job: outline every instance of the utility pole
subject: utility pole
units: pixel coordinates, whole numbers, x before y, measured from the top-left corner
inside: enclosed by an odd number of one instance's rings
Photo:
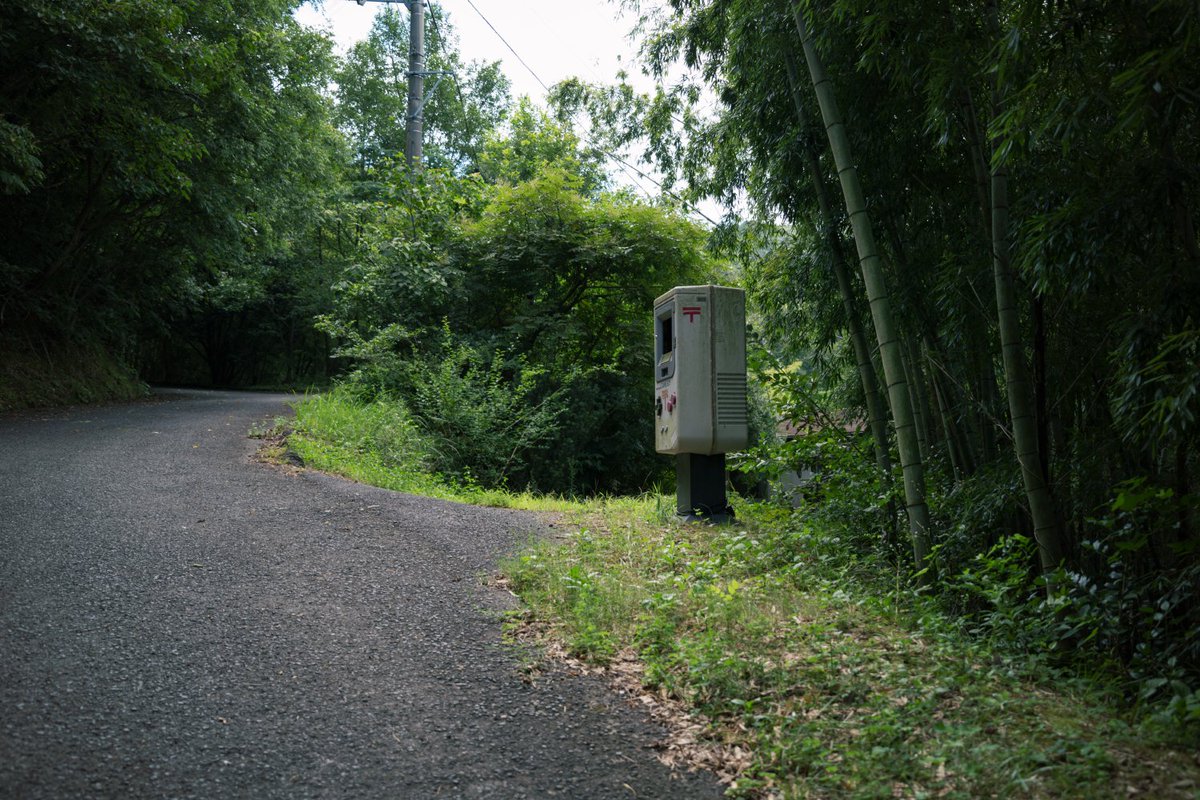
[[[421,170],[423,127],[423,120],[425,64],[424,41],[424,11],[423,0],[406,0],[410,14],[409,67],[407,78],[407,105],[405,151],[406,164],[410,172],[415,174]],[[373,2],[391,3],[396,0],[369,0]],[[359,6],[365,5],[368,0],[355,0]]]
[[[420,171],[422,152],[425,62],[424,45],[424,13],[423,0],[408,0],[410,15],[410,31],[407,113],[405,152],[406,163],[410,172],[414,174]]]

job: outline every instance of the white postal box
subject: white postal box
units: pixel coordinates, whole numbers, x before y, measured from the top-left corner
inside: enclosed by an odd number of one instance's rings
[[[711,285],[676,287],[655,300],[655,443],[657,452],[669,454],[690,453],[709,455],[743,449],[748,442],[745,328],[745,294],[741,289]]]

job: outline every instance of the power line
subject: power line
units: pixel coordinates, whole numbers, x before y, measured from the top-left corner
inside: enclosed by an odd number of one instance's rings
[[[467,2],[472,8],[513,54],[525,69],[533,76],[546,92],[550,91],[548,87],[537,74],[522,58],[512,46],[478,8],[472,0],[467,0]]]
[[[652,183],[663,193],[678,201],[686,208],[702,217],[711,224],[715,226],[719,224],[693,204],[673,191],[665,187],[657,180],[613,153],[598,147],[592,147],[596,151],[615,161],[624,168],[631,169],[644,179]],[[649,198],[649,192],[639,185]]]
[[[448,44],[441,31],[437,16],[434,12],[430,0],[425,0],[425,5],[429,12],[428,16],[431,21],[439,43],[444,47]],[[457,75],[451,75],[451,80],[458,98],[460,107],[466,112],[466,106],[457,77]]]
[[[644,185],[638,180],[634,172],[622,164],[618,164],[621,170],[634,185],[648,198],[652,198],[650,191],[646,189]],[[597,150],[601,155],[605,155],[601,151]]]
[[[715,227],[718,223],[698,208],[674,192],[664,187],[660,182],[613,153],[598,147],[592,146],[595,151],[618,163],[627,174],[631,169],[642,178],[654,184],[659,190],[682,204],[693,212],[699,215]],[[549,88],[545,83],[479,9],[472,0],[465,0],[509,50],[542,87],[545,91],[550,92]],[[650,193],[634,179],[635,184],[650,198]]]

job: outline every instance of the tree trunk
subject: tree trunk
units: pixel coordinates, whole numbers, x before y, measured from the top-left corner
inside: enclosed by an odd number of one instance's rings
[[[1031,306],[1033,322],[1033,385],[1034,411],[1037,424],[1037,436],[1039,452],[1039,462],[1043,477],[1049,487],[1053,485],[1051,469],[1051,452],[1049,427],[1048,377],[1046,364],[1047,338],[1043,298],[1035,293],[1031,293]]]
[[[935,365],[933,384],[938,396],[939,412],[944,415],[946,436],[953,441],[958,460],[957,465],[963,478],[973,475],[978,469],[978,459],[969,427],[966,423],[967,416],[963,410],[965,397],[969,403],[969,392],[966,381],[956,380],[950,371],[950,359],[932,333],[927,335],[924,344],[927,360]]]
[[[993,169],[993,228],[997,234],[993,247],[998,317],[1008,402],[1012,426],[1013,440],[1030,509],[1043,572],[1051,572],[1059,566],[1063,557],[1063,548],[1053,502],[1043,474],[1038,444],[1038,427],[1030,394],[1030,382],[1019,329],[1019,315],[1016,307],[1014,281],[1003,234],[1007,231],[1007,178],[1003,168]]]
[[[928,507],[926,502],[924,469],[917,441],[912,409],[905,380],[904,359],[887,292],[882,267],[865,201],[853,162],[849,141],[832,88],[808,27],[798,6],[792,5],[792,14],[804,51],[838,173],[855,241],[884,369],[901,462],[914,559],[925,584],[934,580]]]
[[[986,235],[990,236],[989,172],[986,161],[986,144],[984,135],[980,128],[974,102],[969,89],[963,89],[961,102],[966,130],[968,138],[967,146],[975,178],[976,191],[979,204],[981,228]]]
[[[866,336],[859,318],[855,292],[845,260],[836,223],[815,145],[807,135],[807,117],[799,92],[799,82],[796,67],[790,53],[785,53],[786,64],[799,124],[803,132],[806,167],[815,192],[821,217],[822,229],[830,255],[831,265],[843,304],[859,376],[867,406],[868,420],[874,446],[875,458],[885,490],[890,496],[892,483],[892,466],[887,428],[887,414],[879,388],[877,375]]]
[[[929,424],[929,414],[923,389],[924,377],[919,355],[911,337],[905,335],[906,376],[916,429],[918,445],[923,461],[929,459],[933,441],[932,429]]]
[[[1031,396],[1030,378],[1021,337],[1014,279],[1009,252],[1008,239],[1009,222],[1007,176],[1006,169],[993,158],[991,170],[992,248],[998,320],[1006,388],[1015,449],[1030,510],[1043,573],[1053,572],[1063,560],[1064,550],[1055,507],[1043,472],[1038,444],[1038,425]]]

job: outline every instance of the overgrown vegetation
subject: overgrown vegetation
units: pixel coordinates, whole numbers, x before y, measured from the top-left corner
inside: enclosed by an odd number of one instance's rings
[[[114,358],[101,346],[74,343],[4,341],[0,338],[0,411],[135,399],[146,396],[148,388],[129,367]]]
[[[1123,709],[1113,684],[1080,679],[1058,669],[1053,656],[996,623],[981,631],[947,617],[934,599],[910,591],[904,566],[866,563],[854,555],[856,543],[805,517],[777,508],[744,506],[738,524],[718,527],[690,526],[631,512],[580,515],[580,528],[564,543],[537,543],[506,566],[513,587],[530,606],[533,629],[564,641],[571,654],[598,664],[637,658],[646,692],[683,700],[702,717],[709,737],[728,751],[740,744],[752,755],[715,765],[730,778],[733,796],[830,797],[931,796],[960,797],[1192,797],[1200,783],[1200,767],[1194,759],[1198,728],[1180,728],[1171,708],[1140,720]],[[1018,614],[1021,610],[998,602],[992,612]],[[1027,621],[1012,619],[1019,631]]]
[[[1172,564],[1163,558],[1156,570],[1147,570],[1143,559],[1154,558],[1150,532],[1171,524],[1176,510],[1171,495],[1136,481],[1119,487],[1116,496],[1092,519],[1094,538],[1085,544],[1086,561],[1079,568],[1064,564],[1046,576],[1036,574],[1037,547],[1029,537],[1018,532],[997,534],[1010,524],[1022,490],[1015,476],[989,472],[958,483],[936,473],[931,483],[939,519],[950,533],[936,546],[933,559],[941,580],[924,590],[930,603],[978,637],[1007,641],[1009,646],[1072,672],[1114,682],[1132,704],[1162,707],[1181,722],[1200,722],[1200,696],[1195,687],[1200,631],[1194,599],[1200,589],[1195,565],[1183,559]],[[848,436],[837,428],[825,428],[781,443],[760,445],[741,457],[741,466],[754,474],[777,472],[783,464],[817,471],[797,492],[798,509],[788,514],[835,537],[845,549],[843,559],[860,561],[863,571],[882,569],[899,576],[911,569],[909,556],[890,523],[889,505],[899,504],[880,484],[865,454],[870,445],[863,436]]]
[[[761,350],[759,381],[768,386],[781,416],[806,435],[781,447],[766,441],[746,461],[760,475],[809,466],[817,476],[804,492],[821,503],[807,506],[869,566],[882,558],[982,633],[993,626],[1037,648],[1073,655],[1079,669],[1119,675],[1126,693],[1194,715],[1200,671],[1198,472],[1200,461],[1195,310],[1200,304],[1200,242],[1195,216],[1200,199],[1200,120],[1194,87],[1200,79],[1200,15],[1188,3],[970,2],[937,5],[856,0],[672,0],[644,13],[643,51],[650,70],[662,79],[683,65],[685,74],[649,95],[568,81],[555,91],[563,115],[581,114],[609,147],[646,137],[649,156],[686,197],[746,198],[753,218],[727,221],[713,238],[739,255]]]
[[[356,208],[361,242],[335,286],[335,304],[319,323],[340,345],[337,354],[353,363],[345,383],[364,401],[379,396],[404,405],[429,438],[431,468],[455,480],[472,480],[485,487],[573,494],[640,492],[661,476],[665,465],[651,450],[651,419],[639,411],[652,389],[651,355],[643,345],[646,311],[661,285],[706,281],[713,272],[700,229],[669,209],[647,205],[623,194],[591,189],[558,158],[550,162],[532,161],[524,167],[532,177],[514,185],[485,183],[477,174],[461,178],[431,169],[416,178],[396,169],[378,170],[372,176],[390,201]],[[522,142],[538,138],[550,153],[573,152],[574,138],[543,115],[525,120],[532,127],[511,134]],[[512,159],[523,159],[522,148],[514,146]]]
[[[379,395],[365,401],[346,386],[327,393],[308,396],[296,405],[296,417],[290,424],[281,422],[281,430],[287,430],[287,447],[309,467],[341,475],[381,487],[462,502],[535,511],[572,512],[603,509],[647,512],[647,508],[667,508],[666,498],[648,495],[595,497],[583,500],[543,493],[516,492],[484,487],[469,474],[436,472],[438,433],[424,429],[402,403]]]
[[[1103,668],[1077,627],[1098,621],[1084,601],[1044,613],[1045,594],[1028,589],[1029,542],[1017,539],[978,559],[937,594],[912,589],[903,550],[871,550],[868,525],[846,525],[848,501],[868,520],[884,513],[853,501],[866,487],[827,482],[807,485],[801,507],[739,504],[739,522],[718,528],[675,523],[673,501],[666,497],[584,502],[492,491],[432,474],[428,436],[403,405],[379,398],[365,404],[345,388],[300,402],[290,445],[310,465],[386,487],[462,501],[557,512],[559,537],[533,543],[503,567],[505,573],[530,610],[513,621],[521,635],[563,642],[569,653],[597,665],[629,663],[650,695],[684,701],[706,734],[682,749],[717,747],[718,753],[698,759],[730,778],[734,796],[870,796],[1192,797],[1199,784],[1200,719],[1186,701],[1161,702],[1152,690],[1131,698],[1121,672]],[[844,439],[827,433],[803,446],[808,457],[821,456],[827,468],[852,455]]]
[[[1153,723],[1187,736],[1200,718],[1200,327],[1200,244],[1195,217],[1200,201],[1200,14],[1193,3],[1011,0],[941,4],[864,0],[677,0],[641,4],[644,57],[658,91],[564,81],[544,108],[511,96],[499,65],[464,61],[442,8],[430,4],[426,66],[454,76],[429,89],[424,170],[400,169],[408,16],[384,8],[367,39],[339,58],[328,37],[294,22],[295,1],[33,0],[0,8],[0,406],[99,400],[138,391],[141,379],[220,385],[339,383],[301,406],[293,445],[309,463],[390,487],[476,501],[580,509],[562,497],[640,495],[670,484],[670,462],[652,452],[650,303],[671,285],[717,281],[745,286],[751,311],[752,386],[770,407],[763,438],[733,460],[752,484],[806,469],[796,505],[754,511],[746,526],[711,534],[624,520],[514,566],[520,587],[581,655],[602,661],[635,647],[652,683],[742,730],[760,757],[740,784],[828,793],[939,792],[1103,792],[1096,774],[1161,784],[1139,772],[1130,733]],[[601,153],[636,145],[673,189],[672,201],[642,202],[610,185]],[[707,232],[682,215],[677,198],[738,201],[751,212]],[[1061,683],[1126,709],[1096,731],[1047,688]]]

